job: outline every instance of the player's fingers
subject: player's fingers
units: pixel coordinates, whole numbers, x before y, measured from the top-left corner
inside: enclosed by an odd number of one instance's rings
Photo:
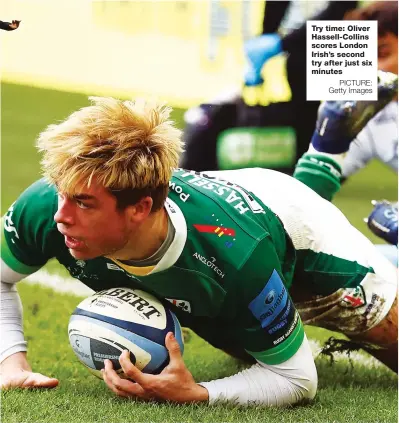
[[[144,389],[137,383],[121,378],[114,370],[110,372],[106,372],[105,369],[102,372],[104,381],[107,385],[116,395],[121,396],[127,398],[139,398],[145,400],[149,400],[154,399],[152,395]]]
[[[127,397],[138,396],[142,396],[140,394],[142,390],[136,388],[134,385],[138,385],[134,383],[121,378],[112,367],[112,362],[105,360],[105,366],[103,370],[102,369],[103,380],[112,391],[119,396]]]
[[[46,376],[39,373],[27,372],[21,372],[9,377],[6,376],[1,378],[1,389],[20,388],[28,389],[33,388],[46,388],[44,389],[54,388],[59,385],[59,381],[55,378],[50,378]]]
[[[108,388],[117,395],[126,398],[131,396],[128,393],[118,389],[111,381],[111,379],[109,378],[107,373],[102,368],[102,373],[103,379]]]
[[[57,387],[59,383],[58,379],[54,378],[50,378],[41,374],[35,373],[34,373],[32,377],[33,378],[28,378],[24,385],[22,387],[43,388],[53,388]]]
[[[182,356],[179,344],[176,339],[173,333],[172,332],[168,332],[165,339],[165,345],[169,353],[170,359],[170,364],[175,365],[180,365],[182,361]]]
[[[124,350],[119,358],[119,361],[125,375],[132,379],[144,388],[147,386],[153,376],[142,372],[131,362],[130,357],[129,351]]]

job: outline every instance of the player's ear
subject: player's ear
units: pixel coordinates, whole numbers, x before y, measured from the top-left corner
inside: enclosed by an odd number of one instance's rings
[[[135,223],[138,223],[142,221],[150,214],[153,204],[153,199],[148,196],[142,198],[136,203],[134,205],[130,205],[126,207],[126,211],[128,215],[129,220]]]

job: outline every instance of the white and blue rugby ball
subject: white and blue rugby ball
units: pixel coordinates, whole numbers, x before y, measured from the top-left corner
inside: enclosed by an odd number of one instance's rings
[[[183,338],[180,324],[176,316],[157,299],[144,291],[122,287],[124,288],[113,288],[101,291],[85,299],[77,306],[70,319],[68,329],[69,341],[78,359],[97,377],[102,378],[101,370],[104,366],[104,359],[111,359],[114,369],[123,377],[123,373],[119,361],[119,357],[123,350],[129,350],[132,363],[145,373],[157,374],[169,363],[169,354],[165,346],[165,337],[168,332],[173,332],[183,353]]]

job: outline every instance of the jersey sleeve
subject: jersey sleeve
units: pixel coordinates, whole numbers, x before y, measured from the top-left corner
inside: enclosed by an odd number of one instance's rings
[[[298,313],[290,297],[288,290],[289,284],[284,279],[281,261],[271,240],[268,236],[260,242],[240,272],[237,291],[238,322],[240,342],[246,351],[256,359],[266,364],[279,364],[291,358],[298,350],[304,338],[304,328]]]
[[[2,240],[1,257],[3,262],[11,269],[15,272],[25,275],[31,274],[36,271],[41,267],[53,256],[52,239],[57,232],[53,218],[57,207],[57,196],[55,188],[49,185],[42,179],[33,184],[25,191],[21,195],[11,206],[2,218]]]
[[[317,193],[323,198],[329,201],[331,201],[334,196],[341,188],[342,172],[341,167],[336,160],[333,159],[331,154],[327,154],[321,153],[317,154],[308,152],[303,155],[299,160],[296,165],[293,177],[306,185]]]

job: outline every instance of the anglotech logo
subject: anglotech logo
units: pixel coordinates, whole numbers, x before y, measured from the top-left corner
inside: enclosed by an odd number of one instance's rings
[[[215,263],[216,262],[216,258],[212,256],[210,260],[203,256],[197,252],[196,251],[193,255],[193,257],[194,257],[202,263],[212,270],[219,276],[222,278],[224,278],[225,274],[219,269]]]

